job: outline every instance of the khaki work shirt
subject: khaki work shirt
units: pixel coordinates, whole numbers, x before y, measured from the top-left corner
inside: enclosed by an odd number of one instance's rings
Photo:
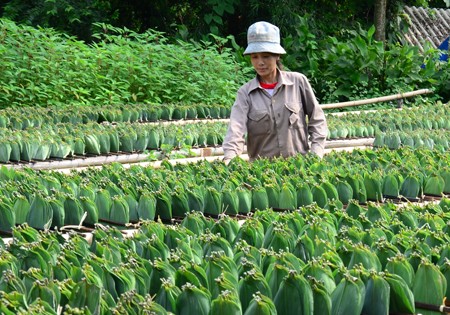
[[[230,159],[243,153],[246,134],[247,136],[247,152],[251,161],[259,157],[291,156],[298,153],[305,154],[310,150],[318,155],[323,157],[324,145],[327,133],[327,126],[325,116],[323,111],[318,103],[308,79],[302,73],[278,71],[278,83],[273,92],[272,96],[261,87],[257,78],[252,79],[239,89],[232,109],[227,133],[223,143],[224,159]],[[311,142],[311,149],[308,143],[308,135]],[[308,123],[305,117],[308,116]]]

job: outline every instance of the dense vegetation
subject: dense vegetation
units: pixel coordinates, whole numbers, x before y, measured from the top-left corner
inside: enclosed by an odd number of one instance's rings
[[[57,1],[41,0],[26,1],[18,0],[0,0],[0,16],[31,26],[50,27],[86,41],[92,41],[92,35],[96,32],[94,22],[106,23],[118,27],[124,27],[140,33],[145,32],[149,27],[183,39],[191,38],[196,40],[205,39],[209,33],[221,36],[233,35],[241,46],[245,45],[245,33],[248,26],[256,20],[268,20],[279,26],[285,34],[295,34],[296,25],[295,20],[296,16],[309,16],[314,24],[312,31],[316,36],[335,34],[343,29],[354,29],[356,24],[360,23],[367,27],[373,24],[374,7],[377,0],[365,1],[363,5],[357,0],[330,1],[326,0],[262,0],[239,1],[235,0],[168,0],[146,1],[133,0],[124,2],[115,0],[61,0]],[[400,8],[405,5],[444,7],[449,5],[448,0],[389,0],[387,4],[387,15],[389,21],[396,21],[395,16]],[[389,25],[390,32],[394,29],[394,25]]]
[[[225,48],[218,52],[216,46],[205,42],[201,44],[182,42],[170,43],[163,34],[150,30],[141,34],[105,26],[102,34],[97,36],[101,39],[98,43],[89,45],[51,30],[20,26],[3,19],[0,23],[0,40],[3,48],[0,52],[2,62],[0,66],[2,91],[0,98],[0,107],[17,106],[41,106],[69,104],[100,105],[115,103],[151,103],[174,102],[199,103],[229,103],[239,86],[245,79],[245,71],[234,60],[229,49]]]
[[[117,28],[103,24],[95,35],[97,42],[89,44],[48,29],[39,29],[18,25],[4,18],[0,23],[0,40],[3,48],[0,53],[2,59],[0,80],[3,92],[0,97],[0,107],[19,106],[82,105],[101,105],[119,103],[165,103],[170,102],[231,104],[238,87],[246,81],[253,73],[250,67],[239,58],[242,48],[235,50],[226,46],[230,40],[210,35],[210,41],[197,42],[173,41],[160,32],[152,30],[139,34],[127,29]],[[298,36],[286,38],[285,47],[293,52],[285,57],[285,64],[293,70],[301,70],[309,76],[321,103],[376,96],[413,90],[419,88],[432,88],[442,97],[449,97],[449,64],[438,61],[437,50],[430,49],[423,55],[419,54],[416,47],[392,46],[389,50],[380,42],[373,40],[373,29],[348,32],[346,38],[338,40],[335,36],[319,41],[310,34],[305,19],[299,18]]]
[[[373,14],[374,0],[362,6],[355,0],[348,0],[329,5],[324,0],[292,1],[214,1],[158,1],[148,4],[133,0],[125,4],[107,0],[85,1],[51,1],[37,0],[25,3],[12,0],[0,2],[0,15],[11,20],[2,20],[0,39],[4,49],[0,53],[4,61],[0,81],[4,87],[4,94],[0,102],[0,107],[31,105],[43,106],[60,104],[155,103],[180,101],[190,103],[198,102],[231,104],[237,87],[248,79],[252,72],[249,62],[241,55],[246,43],[246,28],[256,20],[267,20],[279,26],[282,34],[282,43],[288,53],[282,60],[287,69],[303,72],[310,78],[320,102],[325,103],[371,97],[423,88],[433,89],[438,97],[448,99],[450,92],[449,63],[439,62],[439,51],[428,46],[422,54],[414,47],[398,43],[406,24],[400,9],[405,5],[444,7],[449,5],[448,1],[436,0],[388,1],[387,16],[390,23],[387,28],[388,40],[384,43],[374,40]],[[316,9],[324,6],[329,8],[325,13]]]

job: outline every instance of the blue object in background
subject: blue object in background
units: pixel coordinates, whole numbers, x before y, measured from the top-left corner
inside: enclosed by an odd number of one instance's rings
[[[448,62],[449,43],[449,42],[450,36],[442,42],[438,47],[439,50],[442,50],[442,54],[440,56],[439,60],[441,61]],[[425,68],[425,64],[422,64],[421,67],[423,69]]]
[[[438,49],[442,50],[444,51],[440,58],[438,58],[442,61],[448,61],[449,42],[450,37],[449,35],[439,46]]]

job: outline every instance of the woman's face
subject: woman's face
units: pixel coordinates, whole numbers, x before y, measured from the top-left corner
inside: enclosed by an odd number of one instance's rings
[[[277,64],[277,60],[280,59],[278,55],[270,53],[263,52],[261,53],[251,53],[251,62],[258,75],[263,78],[273,78],[274,75],[276,79]],[[270,83],[272,82],[267,82]]]

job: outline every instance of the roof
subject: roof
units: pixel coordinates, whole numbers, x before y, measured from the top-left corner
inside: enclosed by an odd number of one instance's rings
[[[404,12],[409,16],[410,20],[408,32],[404,35],[407,42],[418,47],[422,52],[425,41],[431,43],[432,47],[437,48],[450,36],[450,9],[441,9],[405,6]]]

